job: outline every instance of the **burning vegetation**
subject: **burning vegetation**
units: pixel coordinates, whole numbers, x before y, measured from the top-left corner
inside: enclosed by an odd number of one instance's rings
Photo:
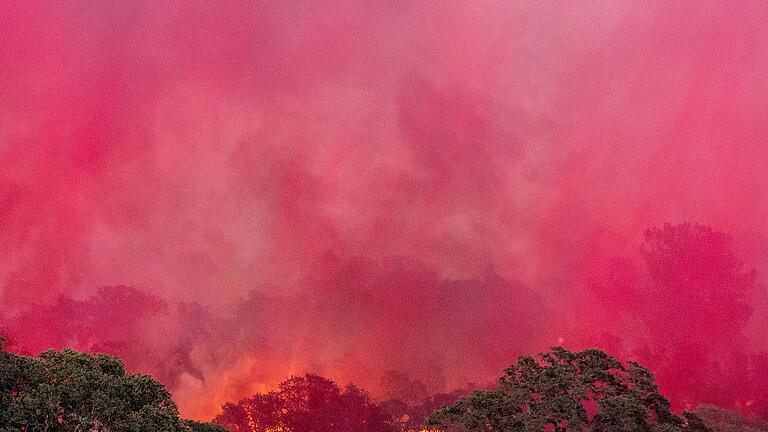
[[[748,420],[733,412],[706,405],[699,406],[698,413],[684,412],[681,417],[670,411],[671,403],[659,392],[652,373],[637,363],[624,364],[596,349],[574,352],[556,347],[536,358],[524,356],[506,369],[496,385],[487,390],[477,390],[463,396],[458,393],[439,395],[425,399],[417,408],[397,399],[377,403],[364,391],[352,384],[342,388],[330,380],[317,375],[294,376],[280,383],[278,389],[224,405],[221,413],[210,424],[180,419],[176,406],[163,386],[150,377],[126,374],[122,362],[114,357],[70,351],[47,351],[36,358],[20,356],[0,350],[0,431],[103,431],[238,432],[540,432],[548,431],[661,432],[682,432],[761,431],[758,422]]]

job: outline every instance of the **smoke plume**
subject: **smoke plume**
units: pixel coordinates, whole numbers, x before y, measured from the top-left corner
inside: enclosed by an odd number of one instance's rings
[[[121,355],[134,372],[152,373],[170,387],[185,416],[212,418],[222,403],[268,389],[291,373],[318,372],[342,382],[351,380],[385,397],[390,381],[417,382],[428,393],[491,380],[518,355],[560,344],[573,348],[596,346],[649,365],[678,408],[709,401],[765,415],[768,402],[762,383],[768,382],[768,298],[762,282],[768,271],[768,4],[748,1],[652,2],[401,2],[226,1],[38,2],[9,0],[0,12],[0,323],[15,350],[29,353],[66,346]],[[698,232],[675,244],[674,258],[657,261],[647,248],[666,223],[701,223],[675,226]]]

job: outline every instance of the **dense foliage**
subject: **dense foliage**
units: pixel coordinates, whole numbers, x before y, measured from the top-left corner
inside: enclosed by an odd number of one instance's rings
[[[107,355],[83,353],[69,350],[43,352],[37,358],[15,355],[0,348],[0,431],[36,431],[67,432],[71,431],[190,432],[222,432],[222,428],[214,425],[179,419],[178,410],[167,390],[150,376],[127,374],[121,361]]]
[[[225,405],[215,424],[180,419],[177,408],[166,389],[149,376],[127,374],[121,361],[110,356],[72,351],[47,351],[36,357],[19,356],[0,349],[0,432],[22,431],[155,432],[275,432],[402,432],[427,430],[445,432],[545,432],[586,431],[605,432],[768,432],[768,424],[758,419],[746,419],[736,412],[705,405],[681,417],[670,412],[670,403],[659,392],[651,372],[636,363],[626,365],[598,350],[570,352],[560,347],[535,358],[524,356],[506,370],[496,388],[467,394],[462,390],[419,398],[389,399],[377,404],[362,390],[351,384],[342,389],[332,381],[313,374],[286,379],[277,390]]]
[[[657,432],[703,431],[709,430],[695,414],[687,413],[682,418],[670,412],[670,404],[658,391],[652,373],[635,362],[625,366],[615,359],[598,350],[570,352],[562,348],[554,348],[551,352],[541,354],[538,360],[532,357],[524,356],[507,369],[494,390],[475,392],[435,411],[428,420],[429,425],[442,429],[495,432],[499,431],[540,431]]]
[[[342,390],[332,381],[317,375],[310,374],[300,377],[292,377],[281,383],[278,390],[263,394],[259,394],[239,402],[226,404],[222,413],[215,421],[235,432],[263,432],[274,431],[297,432],[395,432],[395,427],[391,418],[360,389],[350,384]]]

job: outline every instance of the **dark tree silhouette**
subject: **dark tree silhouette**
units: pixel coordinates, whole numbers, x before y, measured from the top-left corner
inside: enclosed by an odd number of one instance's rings
[[[761,384],[768,378],[768,356],[756,350],[748,335],[761,333],[748,330],[755,297],[765,294],[765,289],[757,280],[756,273],[739,260],[731,236],[699,224],[684,223],[666,225],[646,230],[639,260],[635,261],[630,257],[614,257],[608,261],[606,274],[597,278],[590,286],[601,302],[607,319],[630,324],[631,329],[617,330],[629,338],[624,348],[629,349],[646,365],[652,368],[666,395],[677,404],[711,403],[740,409],[763,415],[768,404],[768,395]],[[621,352],[623,348],[619,338],[602,345],[614,352]]]
[[[408,403],[400,399],[393,398],[382,401],[380,405],[387,413],[393,417],[398,431],[411,432],[421,431],[427,428],[426,421],[430,414],[440,407],[454,402],[461,397],[467,394],[470,390],[459,389],[446,393],[439,393],[425,397],[417,403]]]
[[[354,432],[358,431],[377,432],[394,432],[395,428],[391,417],[375,404],[365,392],[351,384],[342,389],[332,381],[314,374],[308,374],[301,377],[292,377],[280,384],[279,389],[265,394],[258,394],[237,403],[229,403],[224,406],[222,414],[216,418],[215,422],[235,432]]]
[[[754,270],[746,271],[733,251],[732,239],[727,235],[702,225],[685,223],[678,225],[665,224],[663,228],[646,230],[643,254],[651,280],[644,290],[636,293],[636,301],[642,301],[646,306],[646,314],[640,317],[651,324],[658,337],[674,342],[684,342],[691,339],[724,345],[734,344],[733,337],[739,334],[750,317],[751,309],[746,298],[757,289],[756,274]],[[678,305],[681,298],[685,299],[688,313],[684,314],[679,313]],[[709,323],[715,322],[720,328],[713,332]],[[682,325],[690,330],[682,334],[678,331]],[[658,320],[659,313],[665,316],[665,320]]]

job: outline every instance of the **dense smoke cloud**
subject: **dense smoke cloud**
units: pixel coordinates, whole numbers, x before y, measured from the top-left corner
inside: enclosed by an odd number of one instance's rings
[[[433,391],[490,379],[517,356],[561,343],[573,348],[596,345],[649,363],[677,404],[735,401],[739,408],[766,413],[765,393],[744,382],[765,382],[768,307],[762,281],[768,269],[768,80],[768,6],[747,1],[570,3],[494,2],[436,4],[424,2],[257,2],[236,0],[217,5],[206,2],[9,2],[0,13],[0,320],[17,350],[28,352],[65,345],[120,354],[133,370],[155,374],[171,387],[185,415],[211,417],[220,403],[269,388],[289,374],[313,371],[387,392],[381,378],[394,369]],[[699,316],[696,284],[650,299],[642,292],[653,284],[653,270],[643,261],[643,231],[682,221],[698,222],[734,238],[717,251],[758,270],[755,283],[735,294],[711,284],[705,289],[732,314]],[[670,339],[690,344],[689,357],[677,358],[669,349]],[[690,339],[670,327],[695,321]],[[698,382],[709,382],[715,390],[695,390]]]

